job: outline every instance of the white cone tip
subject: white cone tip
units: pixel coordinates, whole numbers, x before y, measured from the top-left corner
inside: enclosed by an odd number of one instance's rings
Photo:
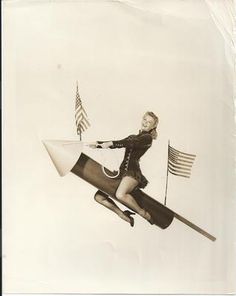
[[[64,176],[71,171],[71,170],[74,166],[78,160],[82,152],[83,148],[83,143],[80,141],[73,141],[53,140],[44,140],[42,141],[50,157],[58,172],[60,176]]]

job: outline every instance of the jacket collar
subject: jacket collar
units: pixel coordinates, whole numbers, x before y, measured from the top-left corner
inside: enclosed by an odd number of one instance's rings
[[[139,134],[149,134],[151,132],[147,131],[139,130]]]

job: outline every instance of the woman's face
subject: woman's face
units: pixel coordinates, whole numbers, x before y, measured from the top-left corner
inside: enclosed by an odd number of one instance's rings
[[[143,131],[147,131],[147,132],[154,128],[155,126],[155,121],[153,117],[149,115],[144,115],[143,120],[142,118],[141,129]]]

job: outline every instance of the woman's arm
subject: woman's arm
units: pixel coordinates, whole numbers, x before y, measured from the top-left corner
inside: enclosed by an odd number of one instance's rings
[[[152,138],[150,134],[142,134],[144,135],[134,136],[130,136],[121,140],[113,141],[98,141],[89,145],[89,147],[94,148],[102,148],[104,149],[109,148],[113,149],[118,148],[128,148],[126,147],[133,148],[141,148],[149,146],[151,146],[152,142]]]
[[[97,148],[104,148],[102,149],[110,148],[113,144],[113,142],[111,141],[107,141],[103,142],[101,141],[97,141]]]
[[[152,136],[149,134],[142,134],[144,135],[134,136],[130,136],[122,140],[114,141],[112,141],[113,145],[109,148],[113,149],[116,148],[127,148],[125,147],[134,148],[141,148],[149,146],[151,146],[152,140]]]

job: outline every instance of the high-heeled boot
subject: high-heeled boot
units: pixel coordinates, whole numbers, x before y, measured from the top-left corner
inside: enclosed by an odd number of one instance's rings
[[[125,210],[123,213],[124,215],[130,219],[130,224],[132,228],[134,225],[134,218],[130,216],[132,215],[135,215],[135,213],[128,210]]]

